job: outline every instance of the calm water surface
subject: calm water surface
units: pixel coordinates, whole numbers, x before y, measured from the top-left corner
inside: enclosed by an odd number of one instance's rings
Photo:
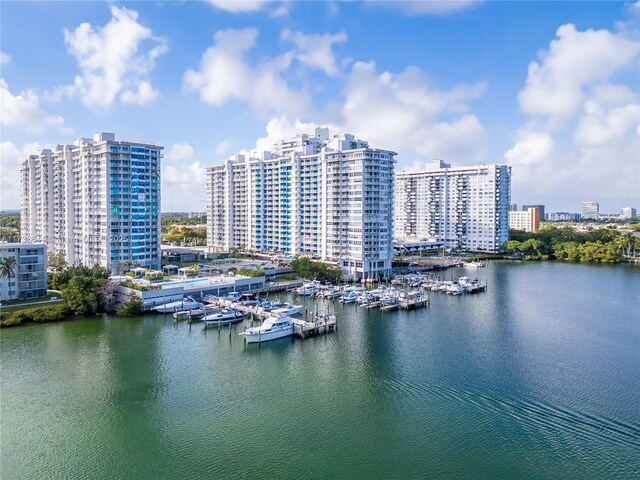
[[[433,294],[430,309],[386,314],[334,303],[339,317],[338,333],[304,341],[287,339],[246,347],[237,333],[243,326],[219,331],[157,315],[137,319],[97,318],[3,330],[1,336],[0,414],[1,452],[1,479],[247,478],[444,478],[539,479],[640,478],[640,269],[539,263],[496,263],[472,273],[488,279],[489,291],[480,295],[455,297]],[[443,274],[448,278],[462,273],[451,269]]]

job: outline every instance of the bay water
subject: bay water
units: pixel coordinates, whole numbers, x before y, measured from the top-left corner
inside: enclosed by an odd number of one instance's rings
[[[197,323],[174,322],[171,316],[147,315],[139,318],[93,317],[52,324],[5,329],[0,334],[0,478],[4,479],[163,479],[414,478],[561,479],[640,478],[640,268],[629,266],[570,265],[559,263],[494,262],[479,270],[450,269],[440,274],[446,279],[464,274],[488,280],[488,292],[454,297],[430,292],[430,308],[387,313],[287,294],[270,297],[305,303],[306,310],[333,307],[338,315],[338,331],[307,340],[287,339],[247,346],[237,334],[249,322],[220,330]]]

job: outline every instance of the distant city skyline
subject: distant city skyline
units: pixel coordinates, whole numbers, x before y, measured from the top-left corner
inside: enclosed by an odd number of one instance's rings
[[[396,172],[422,168],[435,157],[457,166],[505,163],[512,167],[512,203],[545,205],[548,212],[581,212],[581,201],[595,200],[604,214],[640,207],[640,88],[640,2],[212,2],[2,2],[1,33],[1,119],[0,210],[20,209],[19,161],[53,143],[71,143],[86,132],[109,131],[121,138],[166,146],[162,167],[162,211],[203,211],[206,197],[206,168],[223,162],[242,150],[271,149],[273,141],[326,124],[332,132],[349,133],[398,152]]]

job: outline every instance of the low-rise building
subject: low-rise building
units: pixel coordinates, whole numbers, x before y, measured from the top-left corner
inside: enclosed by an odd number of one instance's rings
[[[47,252],[45,244],[23,243],[0,243],[0,261],[12,257],[15,261],[8,271],[0,270],[0,301],[18,299],[28,299],[41,297],[47,294]]]

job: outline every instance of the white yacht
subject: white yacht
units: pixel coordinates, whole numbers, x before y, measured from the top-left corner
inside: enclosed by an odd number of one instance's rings
[[[152,308],[152,311],[163,313],[171,313],[192,310],[198,309],[203,307],[203,304],[190,297],[185,298],[185,299],[164,304]]]
[[[271,312],[273,315],[281,317],[286,317],[295,315],[301,312],[304,307],[301,305],[295,305],[285,304],[283,307],[279,308],[272,309]]]
[[[248,328],[238,334],[244,337],[247,343],[258,343],[285,337],[293,335],[294,329],[293,319],[287,317],[269,316],[260,326]]]
[[[303,296],[310,296],[315,294],[319,290],[321,286],[319,282],[315,281],[313,282],[305,283],[300,287],[296,289],[296,294]]]
[[[476,268],[485,267],[485,264],[481,262],[477,261],[472,261],[470,262],[464,263],[464,267],[469,268]]]
[[[209,314],[200,319],[207,325],[224,325],[241,321],[244,317],[242,313],[235,310],[230,310],[225,309]]]

